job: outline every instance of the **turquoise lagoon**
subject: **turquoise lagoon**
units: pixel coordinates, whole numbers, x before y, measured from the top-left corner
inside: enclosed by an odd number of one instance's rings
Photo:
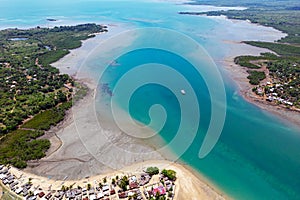
[[[233,46],[222,42],[223,40],[264,39],[269,40],[273,37],[254,36],[241,33],[237,35],[229,31],[235,24],[225,20],[217,20],[204,17],[186,16],[177,15],[178,11],[187,10],[183,6],[165,2],[137,1],[100,1],[92,0],[88,1],[78,0],[47,1],[27,0],[2,0],[0,6],[0,28],[15,27],[52,26],[63,24],[74,24],[84,22],[104,22],[128,24],[128,27],[142,28],[147,27],[160,27],[175,30],[188,35],[201,44],[208,52],[216,62],[224,79],[227,99],[227,113],[224,127],[220,139],[215,147],[209,155],[202,159],[198,159],[198,153],[209,123],[211,102],[206,84],[200,74],[195,75],[194,70],[185,60],[175,59],[173,54],[152,49],[147,49],[128,53],[117,58],[120,67],[110,68],[105,72],[109,85],[112,89],[119,78],[129,70],[140,64],[152,62],[165,64],[171,66],[184,75],[188,79],[197,95],[201,109],[201,115],[200,128],[192,144],[185,153],[181,156],[181,160],[203,175],[207,180],[229,196],[235,199],[300,199],[300,129],[268,113],[249,103],[238,95],[236,86],[222,69],[222,60],[229,55]],[[180,120],[180,110],[178,101],[172,92],[167,88],[154,84],[148,84],[138,89],[132,96],[130,103],[130,115],[137,120],[145,124],[149,123],[148,109],[154,104],[162,104],[168,114],[166,123],[160,134],[167,144],[174,137]],[[58,22],[47,22],[46,18],[56,18]],[[170,146],[171,150],[176,153],[176,146]],[[119,104],[121,108],[125,105],[120,99]],[[249,24],[245,24],[240,27],[248,28]]]

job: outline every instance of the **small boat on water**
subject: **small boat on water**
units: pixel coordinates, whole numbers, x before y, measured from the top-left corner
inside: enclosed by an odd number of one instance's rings
[[[180,91],[182,95],[185,95],[186,94],[185,90],[181,89],[183,90]]]
[[[48,18],[45,20],[52,22],[58,21],[57,20],[52,18]]]

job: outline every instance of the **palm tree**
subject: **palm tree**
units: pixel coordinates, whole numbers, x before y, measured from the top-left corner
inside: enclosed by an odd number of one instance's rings
[[[90,190],[91,188],[91,184],[89,182],[87,185],[87,190]]]
[[[66,188],[63,184],[61,188],[62,191],[66,191]]]

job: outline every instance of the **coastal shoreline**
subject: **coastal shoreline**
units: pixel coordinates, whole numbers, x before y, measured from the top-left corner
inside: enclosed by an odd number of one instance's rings
[[[79,78],[78,80],[87,85],[89,89],[89,94],[77,104],[72,107],[65,119],[59,126],[50,131],[62,131],[57,136],[62,142],[62,146],[58,148],[55,152],[60,151],[64,153],[69,152],[73,149],[73,151],[78,142],[71,145],[72,141],[70,141],[67,147],[64,147],[64,139],[60,137],[68,138],[63,132],[70,126],[73,115],[73,110],[78,111],[86,109],[84,105],[91,103],[95,95],[96,85],[92,79],[84,78]],[[64,73],[66,73],[76,78],[76,71],[80,65],[82,61],[82,57],[84,57],[87,51],[91,49],[94,44],[101,41],[101,37],[96,36],[96,37],[83,42],[83,47],[71,51],[71,53],[60,60],[56,63],[54,63],[54,66],[60,69]],[[44,177],[48,174],[48,170],[53,172],[57,169],[60,162],[64,161],[59,158],[55,158],[56,160],[54,163],[52,159],[56,156],[51,154],[41,160],[41,162],[37,165],[41,165],[40,169],[26,169],[27,172],[30,172]],[[248,81],[247,79],[239,81],[235,81],[239,78],[243,79],[245,74],[242,68],[236,65],[234,69],[240,71],[239,73],[232,72],[232,66],[229,65],[234,64],[233,59],[230,61],[225,60],[226,64],[222,66],[232,74],[236,76],[242,76],[240,77],[234,77],[232,78],[237,85],[242,84],[246,84],[247,86]],[[113,171],[112,169],[106,170],[101,169],[100,171],[86,170],[89,172],[86,174],[101,174],[108,173]],[[208,187],[222,194],[216,187],[210,187],[209,181],[206,180],[201,182]],[[83,154],[83,161],[91,164],[91,157]],[[72,165],[76,165],[76,161],[65,164],[65,168],[71,168]],[[194,175],[199,175],[198,179],[203,181],[203,178],[199,172],[194,171]],[[81,173],[80,177],[85,177],[85,175]],[[243,96],[242,91],[243,90],[239,90],[241,95]],[[68,150],[68,146],[73,146],[72,148]],[[44,165],[48,165],[53,165],[50,167]],[[188,169],[191,173],[192,169]],[[229,69],[226,69],[226,66],[229,67]],[[76,110],[77,107],[80,110]],[[77,155],[74,152],[73,155]],[[162,156],[160,159],[164,159]],[[79,167],[83,167],[81,164]],[[249,102],[252,103],[256,102]]]
[[[43,136],[51,141],[51,148],[47,153],[46,157],[38,161],[31,162],[29,166],[23,172],[30,175],[35,176],[39,179],[45,179],[51,177],[50,181],[59,181],[59,178],[47,174],[48,170],[55,171],[57,165],[63,168],[62,160],[59,158],[55,158],[56,153],[66,152],[66,148],[64,148],[67,136],[65,136],[64,130],[68,128],[73,123],[74,114],[73,112],[79,111],[79,112],[85,109],[85,105],[93,102],[95,95],[96,85],[94,81],[88,78],[76,78],[77,74],[76,73],[77,68],[82,60],[80,58],[84,57],[86,50],[93,48],[93,44],[99,43],[102,39],[97,35],[96,37],[83,41],[82,47],[70,51],[72,52],[52,65],[59,68],[62,73],[66,73],[70,75],[80,83],[86,85],[88,89],[87,95],[82,99],[75,103],[71,109],[67,113],[64,120],[56,126],[52,128]],[[206,199],[224,199],[225,195],[221,191],[209,184],[209,181],[205,180],[201,175],[186,164],[172,163],[176,166],[181,168],[187,173],[189,173],[190,180],[194,183],[194,187],[190,188],[184,188],[185,192],[180,192],[185,196],[190,196],[190,190],[194,188],[196,190],[195,195],[191,199],[197,199],[197,197],[202,197]],[[97,177],[106,176],[117,171],[110,169],[108,170],[89,172],[87,174],[83,174],[79,177],[92,177],[89,179],[94,179]],[[134,166],[139,166],[148,163],[152,165],[161,165],[165,163],[171,164],[171,161],[166,161],[164,157],[157,157],[158,159],[141,162],[133,165]],[[65,176],[66,180],[63,182],[69,181],[69,183],[80,180],[73,177]],[[123,169],[131,168],[132,165],[128,165]],[[82,159],[90,163],[90,159],[86,159]],[[67,168],[72,166],[68,165],[64,166]],[[79,157],[74,154],[74,158]],[[184,176],[178,180],[184,179]],[[93,173],[93,176],[89,175]],[[230,199],[227,196],[226,199]],[[101,174],[99,175],[94,175],[95,174]],[[72,146],[77,146],[73,144]],[[76,63],[76,65],[72,65]]]
[[[263,110],[273,114],[280,119],[283,123],[294,126],[298,128],[300,127],[300,112],[294,109],[290,109],[280,105],[276,105],[272,104],[261,98],[259,96],[252,92],[253,85],[250,84],[248,78],[247,68],[235,64],[234,59],[235,57],[243,55],[248,55],[259,56],[260,53],[268,52],[275,53],[268,49],[262,48],[257,48],[260,50],[255,52],[249,49],[255,46],[247,45],[249,50],[250,50],[248,54],[240,53],[241,54],[232,55],[225,57],[221,64],[235,84],[236,84],[238,92],[246,101],[252,104],[257,106]],[[280,32],[285,36],[279,36],[279,39],[288,35],[281,31],[269,26],[264,26],[257,23],[253,23],[249,20],[245,20],[231,19],[224,15],[216,16],[210,16],[206,14],[202,14],[197,16],[218,20],[229,20],[234,23],[243,22],[262,27],[266,27]],[[225,43],[242,43],[242,41],[222,41]],[[187,15],[193,15],[192,13]]]
[[[87,95],[82,99],[75,103],[72,107],[66,114],[65,119],[56,126],[52,128],[43,136],[51,141],[51,146],[45,157],[37,161],[29,162],[29,166],[24,170],[41,176],[50,176],[56,179],[64,178],[64,173],[68,173],[68,179],[79,179],[88,176],[110,172],[117,168],[121,168],[128,165],[146,160],[163,160],[166,158],[156,151],[154,146],[150,144],[146,144],[139,140],[121,133],[118,129],[111,127],[108,130],[98,126],[98,119],[95,109],[95,98],[98,86],[94,79],[90,78],[90,74],[81,73],[79,69],[87,54],[104,40],[124,30],[124,28],[117,25],[110,25],[113,31],[106,33],[97,35],[96,37],[85,40],[80,48],[72,50],[69,54],[51,65],[57,68],[63,73],[68,74],[81,84],[85,85],[88,89]],[[151,152],[145,157],[137,155],[120,155],[113,152],[107,151],[107,145],[101,140],[101,136],[106,138],[109,134],[109,141],[114,141],[120,146],[136,152]],[[98,148],[103,148],[104,155],[95,155],[95,152],[90,152],[86,145],[90,145],[89,141],[95,143],[95,148],[101,152]],[[120,158],[114,160],[112,157]],[[80,134],[81,131],[85,134]]]
[[[142,173],[149,167],[158,167],[160,170],[165,169],[171,169],[175,171],[177,178],[175,182],[175,195],[174,199],[177,200],[185,199],[190,200],[206,199],[209,200],[223,200],[228,198],[221,194],[220,194],[218,190],[214,189],[205,182],[202,181],[198,174],[184,165],[164,160],[150,160],[139,163],[136,163],[119,170],[114,171],[109,173],[88,177],[78,180],[56,180],[40,176],[19,170],[13,167],[10,167],[9,171],[14,175],[21,184],[27,183],[29,179],[33,186],[38,186],[42,192],[43,191],[47,193],[52,191],[56,191],[60,190],[64,186],[70,186],[72,185],[74,189],[78,186],[83,188],[90,184],[100,183],[105,177],[109,180],[117,175],[120,177],[124,175],[129,176],[137,174]]]
[[[89,102],[91,98],[95,95],[93,91],[95,90],[94,83],[89,82],[92,80],[84,79],[86,80],[79,79],[79,81],[81,81],[86,84],[89,85],[89,90],[88,97],[84,98],[83,100],[79,102],[77,106],[82,108],[83,109],[84,105],[82,104]],[[72,115],[72,111],[68,112],[68,113],[65,119],[59,126],[54,128],[52,131],[60,129],[64,129],[70,126]],[[60,135],[56,135],[52,137],[53,141],[55,140],[54,137],[56,137],[56,143],[57,141],[58,148],[51,153],[48,152],[47,158],[48,156],[52,156],[55,153],[60,149],[61,149],[64,144],[62,139],[59,137],[62,136],[62,132]],[[240,91],[239,89],[241,95],[247,100],[247,95],[250,95],[246,92],[248,91],[247,89],[243,90],[242,85],[240,89]],[[75,76],[74,72],[75,71],[71,72],[72,68],[67,69],[67,67],[63,69],[64,74],[65,73],[70,73],[70,75]],[[248,83],[248,80],[243,80],[241,80],[241,82],[235,80],[235,78],[233,79],[237,82],[234,82],[238,85],[242,84],[241,85]],[[237,74],[237,79],[238,79],[240,75],[242,79],[244,78],[244,72],[240,72],[241,74]],[[253,104],[258,105],[254,100],[250,98],[249,101],[251,103],[255,103]],[[230,65],[234,64],[232,58],[232,61],[227,61],[229,62],[225,65]],[[77,57],[80,57],[80,54],[74,54],[69,56]],[[203,184],[207,186],[208,181],[202,181]],[[77,52],[78,49],[74,50],[72,50],[70,54]],[[45,173],[43,171],[38,174],[41,176]],[[201,176],[198,172],[194,171],[195,173],[194,175],[198,175]],[[242,70],[243,70],[240,66],[234,66],[236,67]],[[187,169],[189,172],[193,171],[192,169]],[[84,43],[88,43],[89,39],[88,41],[84,41]],[[271,110],[267,110],[272,112],[272,108],[269,109]],[[85,159],[89,162],[91,160],[87,159]],[[69,58],[63,58],[62,60],[67,59]],[[66,151],[66,147],[65,149],[62,151]],[[97,175],[100,172],[96,172]],[[197,179],[201,180],[203,179],[199,178]],[[26,169],[30,172],[31,170]],[[267,105],[263,105],[261,106],[265,106]],[[281,111],[279,111],[279,115]],[[215,189],[209,188],[213,190]],[[57,62],[61,62],[61,60],[60,61]],[[231,73],[234,74],[236,73]],[[73,109],[72,107],[71,110]],[[138,163],[141,164],[143,163]],[[44,177],[46,176],[45,174]]]
[[[236,45],[243,45],[242,49],[239,49],[245,51],[241,53],[235,52],[228,56],[223,59],[220,64],[221,66],[226,72],[234,84],[236,85],[238,94],[244,98],[248,102],[259,107],[261,109],[270,113],[274,114],[274,116],[279,118],[283,123],[294,126],[298,128],[300,127],[300,112],[296,110],[287,108],[283,106],[273,104],[262,99],[251,91],[254,86],[249,83],[247,68],[237,65],[234,61],[235,57],[241,56],[243,55],[258,56],[262,53],[268,52],[276,54],[276,53],[268,49],[253,46],[243,43],[243,41],[233,41],[225,40],[221,42]],[[231,19],[224,15],[218,16],[214,16],[200,15],[203,17],[212,19],[217,20],[228,20],[234,23],[242,22],[254,25],[258,27],[268,28],[271,30],[278,31],[278,40],[282,37],[286,37],[288,35],[278,30],[273,27],[264,26],[257,23],[253,23],[249,20],[245,20]],[[268,39],[264,41],[270,41]]]
[[[247,69],[238,65],[234,63],[234,57],[228,57],[222,62],[224,63],[224,67],[232,77],[233,81],[237,85],[238,89],[237,89],[239,94],[248,102],[252,104],[257,106],[263,110],[269,112],[273,114],[277,117],[282,121],[287,124],[295,126],[299,128],[300,126],[300,120],[299,122],[300,112],[298,111],[289,109],[282,106],[272,104],[263,99],[259,97],[254,93],[253,94],[252,89],[254,86],[249,83]]]

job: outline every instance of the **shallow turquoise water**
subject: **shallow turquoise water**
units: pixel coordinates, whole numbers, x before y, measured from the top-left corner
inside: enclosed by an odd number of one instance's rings
[[[149,49],[142,51],[136,51],[118,58],[121,67],[117,67],[107,71],[106,76],[112,78],[109,83],[112,88],[117,80],[123,74],[137,65],[150,62],[163,63],[174,68],[187,77],[200,100],[201,115],[200,128],[196,138],[193,143],[181,158],[185,162],[198,171],[211,182],[217,186],[228,195],[236,199],[300,199],[300,130],[286,124],[277,118],[248,103],[236,94],[236,88],[226,77],[227,113],[225,125],[220,140],[210,154],[203,159],[198,159],[198,153],[209,122],[211,100],[210,102],[207,88],[201,76],[195,74],[195,70],[182,60],[176,60],[173,55]],[[177,15],[178,7],[167,3],[155,3],[139,1],[132,3],[125,1],[86,1],[76,0],[71,2],[66,0],[56,2],[52,1],[16,0],[2,0],[0,6],[0,27],[30,27],[38,25],[53,26],[57,24],[45,21],[47,17],[56,18],[61,21],[57,23],[99,22],[103,21],[124,22],[129,22],[132,27],[161,27],[173,29],[188,34],[204,46],[215,60],[220,60],[227,55],[228,49],[215,38],[208,37],[218,27],[227,26],[227,24],[206,18]],[[132,117],[146,124],[149,122],[148,110],[152,104],[163,104],[169,116],[164,128],[160,133],[166,142],[170,141],[174,136],[178,127],[180,112],[178,101],[169,89],[155,84],[150,84],[142,87],[134,93],[130,102],[130,113]],[[171,146],[172,151],[176,152],[176,146]],[[122,107],[124,103],[121,99],[118,103]],[[167,73],[160,75],[167,77]]]
[[[187,77],[194,88],[200,101],[201,113],[202,118],[199,124],[200,128],[197,135],[193,143],[181,158],[184,161],[194,168],[198,170],[208,179],[218,186],[229,195],[237,199],[299,199],[299,189],[300,181],[299,177],[300,157],[299,145],[300,141],[298,130],[290,128],[275,118],[265,113],[256,107],[246,102],[240,97],[232,98],[235,94],[235,89],[227,85],[228,106],[227,111],[226,122],[221,137],[219,141],[211,153],[203,159],[199,159],[197,155],[208,126],[210,114],[210,103],[208,91],[200,75],[195,77],[195,72],[192,67],[182,61],[174,59],[175,56],[149,49],[129,53],[117,59],[121,67],[113,68],[108,68],[107,73],[108,77],[113,77],[110,82],[112,89],[117,81],[121,77],[129,70],[144,63],[161,63],[173,67]],[[148,113],[150,107],[155,104],[162,104],[168,114],[168,119],[163,129],[160,134],[168,144],[175,136],[180,122],[180,109],[178,101],[174,94],[166,88],[155,84],[148,84],[138,89],[132,96],[130,103],[130,112],[131,116],[147,125],[150,121]],[[118,99],[121,107],[125,107],[126,101],[122,101],[122,95]],[[178,148],[175,144],[171,149],[176,153]],[[163,78],[167,74],[160,74]]]

